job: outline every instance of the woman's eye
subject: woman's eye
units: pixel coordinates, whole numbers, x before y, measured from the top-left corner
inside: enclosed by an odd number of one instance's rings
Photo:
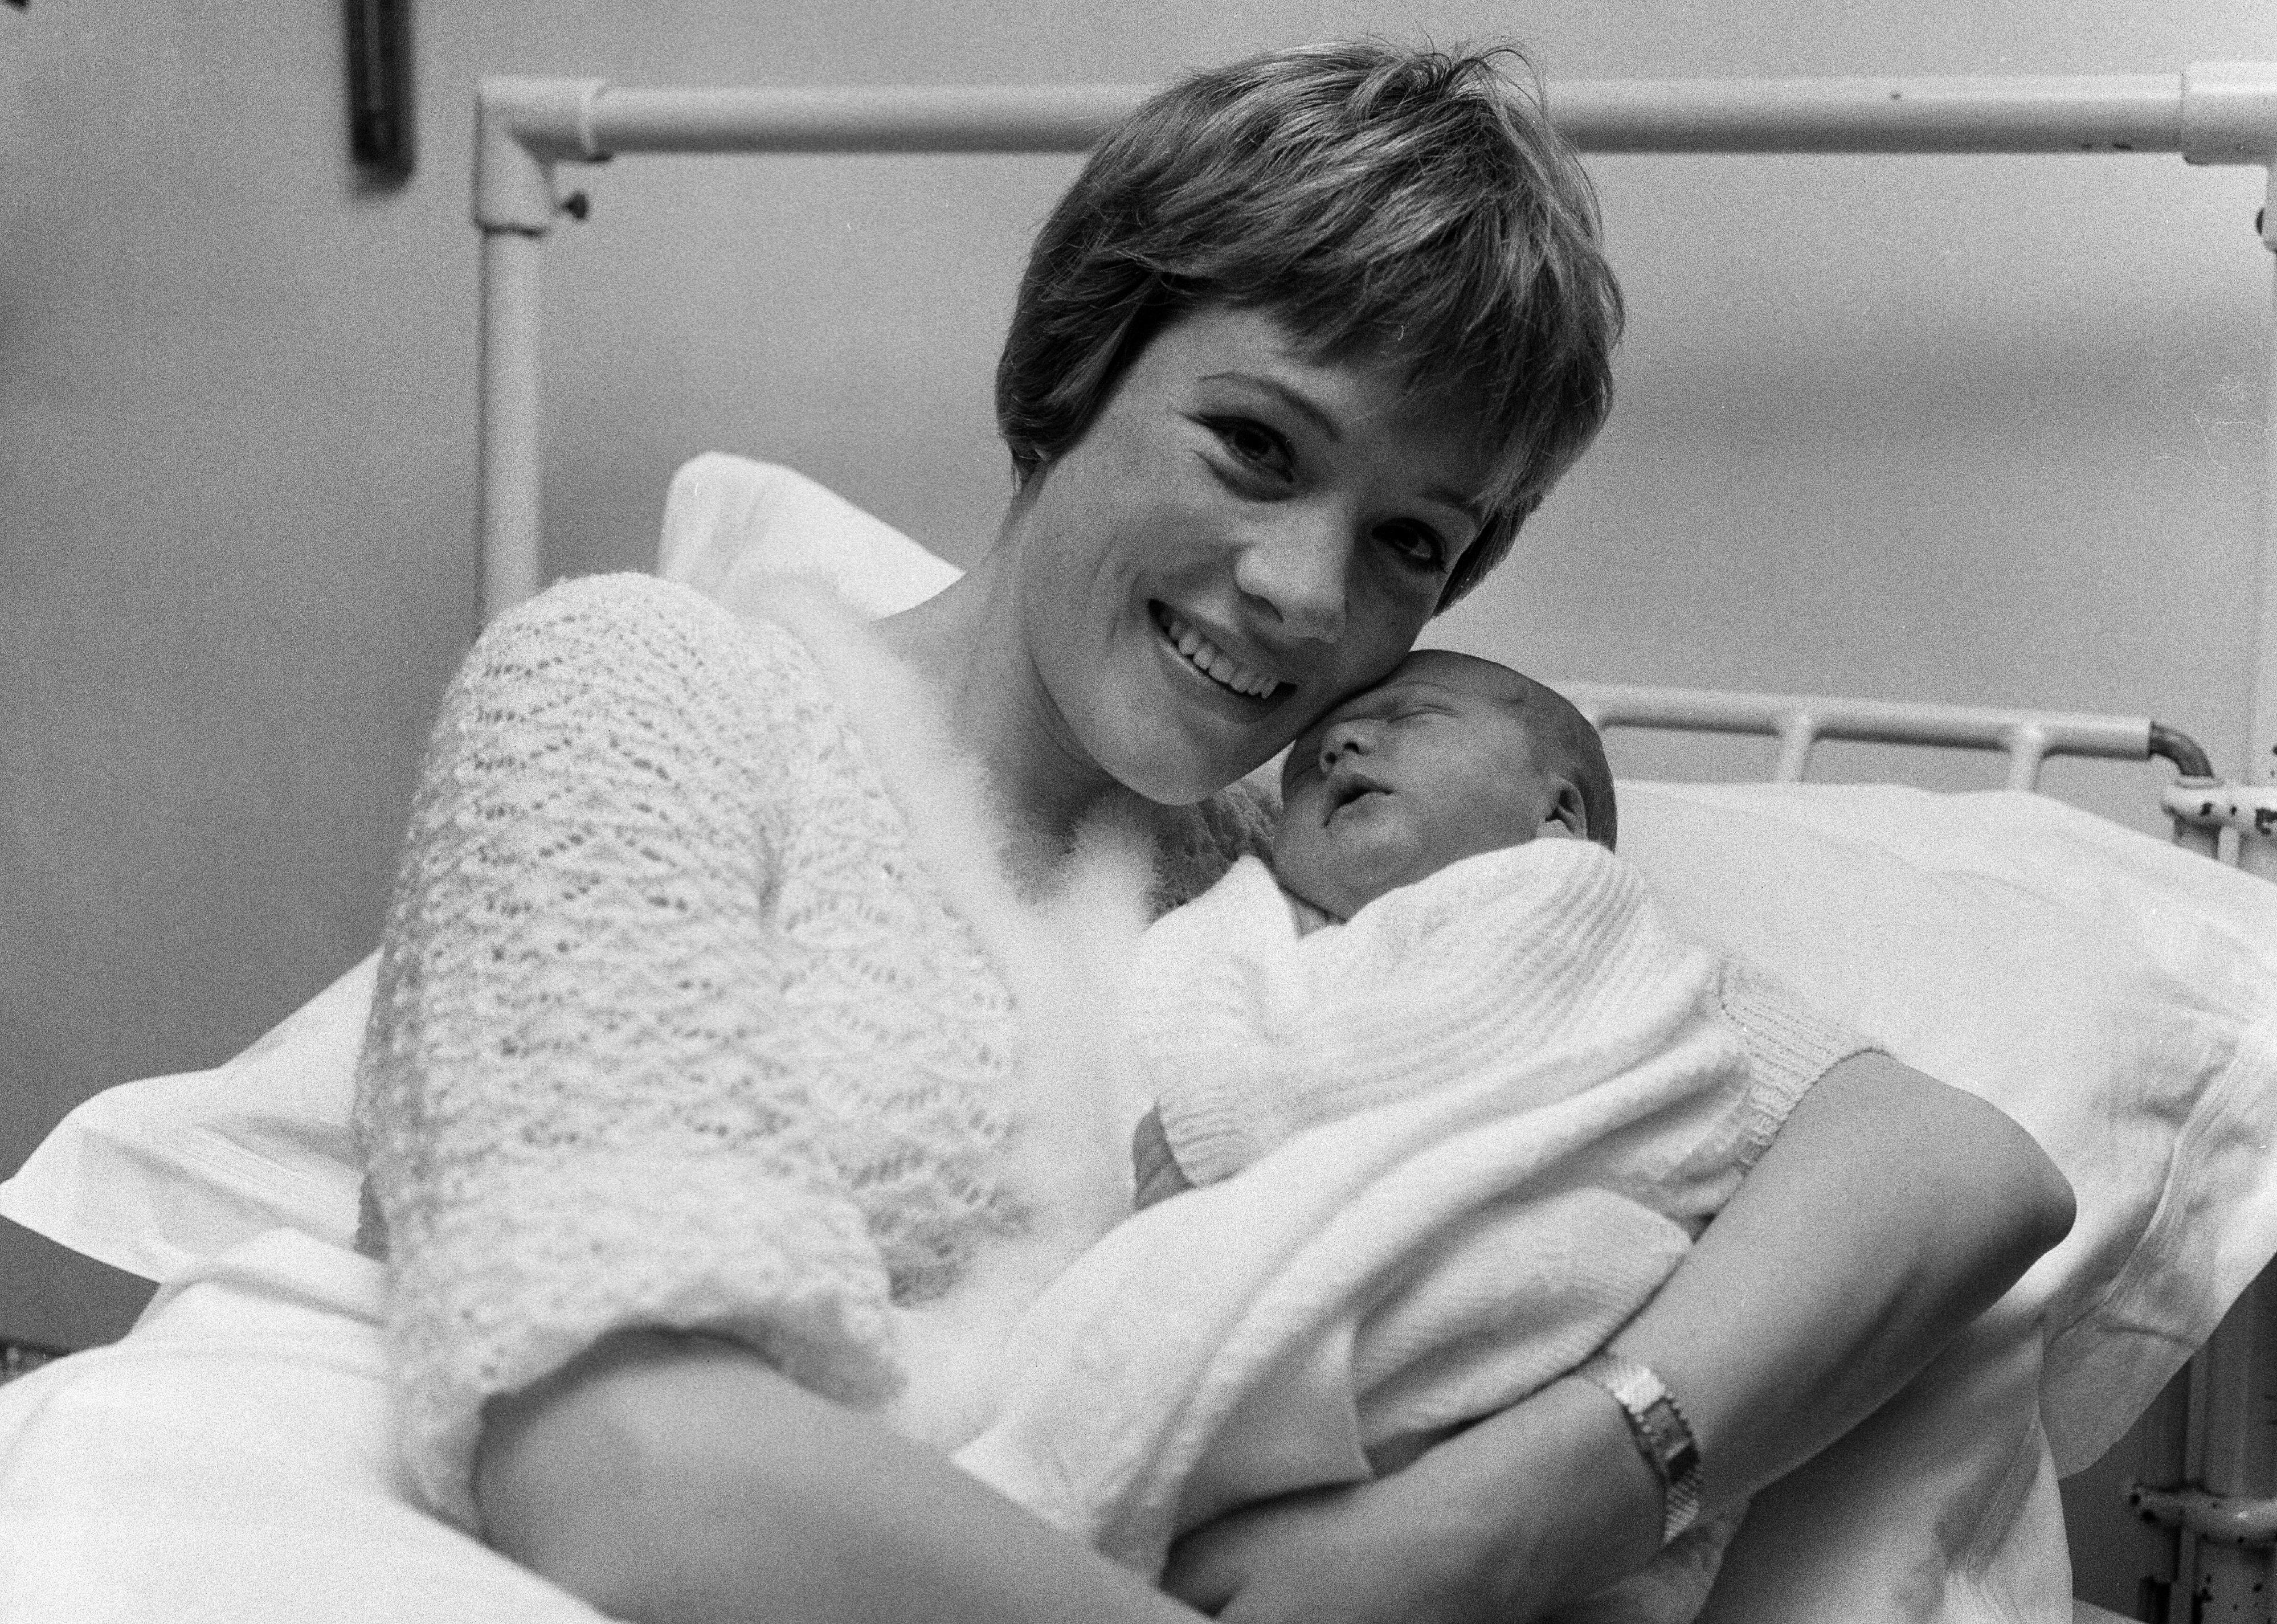
[[[1444,561],[1445,549],[1438,536],[1428,528],[1410,523],[1381,526],[1375,533],[1405,562],[1418,568],[1436,572]]]
[[[1287,442],[1281,435],[1250,419],[1226,419],[1210,425],[1226,448],[1240,461],[1281,478],[1287,478],[1292,471],[1293,458]]]

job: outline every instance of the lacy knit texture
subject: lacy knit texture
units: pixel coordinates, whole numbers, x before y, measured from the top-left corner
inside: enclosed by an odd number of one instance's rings
[[[945,1291],[984,1239],[1019,1225],[1002,1174],[1016,1026],[1008,979],[970,919],[994,906],[952,858],[928,862],[839,697],[881,652],[839,648],[834,685],[806,644],[778,626],[745,623],[686,589],[635,576],[571,582],[499,620],[471,653],[442,708],[410,823],[358,1079],[356,1127],[367,1160],[363,1248],[389,1260],[400,1445],[415,1492],[449,1519],[472,1526],[468,1469],[483,1400],[546,1375],[611,1330],[647,1323],[732,1334],[817,1391],[874,1405],[899,1386],[888,1308]],[[1199,890],[1264,829],[1263,812],[1236,798],[1169,824],[1156,905]]]

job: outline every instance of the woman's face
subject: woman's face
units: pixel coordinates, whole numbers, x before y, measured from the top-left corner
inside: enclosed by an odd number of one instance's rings
[[[1270,759],[1336,699],[1389,674],[1428,619],[1454,564],[1482,527],[1478,496],[1488,471],[1458,402],[1410,399],[1396,366],[1304,360],[1268,313],[1208,308],[1168,324],[1136,359],[1082,438],[1032,477],[1015,501],[1007,534],[1017,544],[1022,633],[1053,726],[1070,751],[1134,791],[1167,804],[1197,801]]]

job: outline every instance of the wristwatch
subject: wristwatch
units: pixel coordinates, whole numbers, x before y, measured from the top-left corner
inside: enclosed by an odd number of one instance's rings
[[[1573,1373],[1609,1394],[1622,1407],[1636,1445],[1664,1486],[1663,1546],[1675,1540],[1698,1519],[1703,1504],[1703,1480],[1700,1449],[1690,1427],[1659,1376],[1641,1362],[1609,1352],[1600,1352]]]

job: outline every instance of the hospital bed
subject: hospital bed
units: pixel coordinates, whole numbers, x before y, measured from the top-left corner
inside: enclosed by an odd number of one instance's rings
[[[575,179],[579,166],[644,152],[1053,152],[1082,150],[1145,95],[1144,88],[620,90],[595,80],[488,80],[479,94],[473,216],[482,235],[480,551],[485,617],[531,595],[543,581],[538,362],[543,248],[555,227],[588,211]],[[2176,152],[2192,163],[2265,165],[2277,187],[2277,65],[2209,65],[2176,76],[2041,80],[1568,83],[1551,88],[1551,116],[1585,152]],[[2199,858],[2277,881],[2277,497],[2266,500],[2244,782],[2223,779],[2200,744],[2149,719],[1782,695],[1710,693],[1575,683],[1568,690],[1601,727],[1757,735],[1777,742],[1774,781],[1800,784],[1820,743],[1848,739],[1953,747],[2004,754],[2010,789],[2032,790],[2046,759],[2070,755],[2168,762],[2174,772],[2159,796],[2177,843]],[[2277,1382],[2277,1289],[2255,1284],[2127,1439],[2134,1504],[2165,1542],[2144,1576],[2139,1613],[2147,1618],[2271,1620],[2272,1550],[2277,1548],[2277,1419],[2265,1396]],[[344,1278],[307,1294],[351,1312],[364,1285]],[[2277,492],[2277,412],[2271,415],[2268,489]],[[2265,216],[2263,242],[2277,252],[2277,217]]]

